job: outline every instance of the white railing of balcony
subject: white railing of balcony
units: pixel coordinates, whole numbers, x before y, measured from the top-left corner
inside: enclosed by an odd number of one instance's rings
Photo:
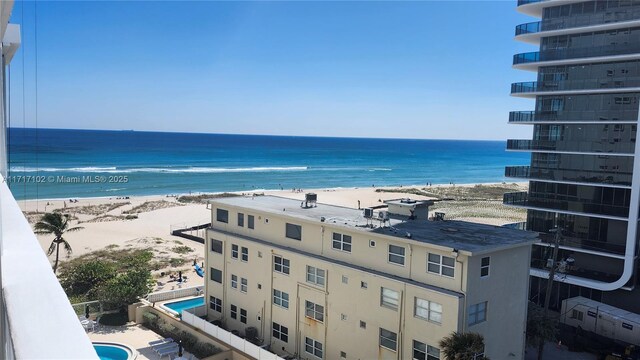
[[[2,176],[0,176],[0,257],[2,292],[2,299],[4,303],[4,317],[10,330],[4,334],[5,340],[0,358],[33,359],[99,359],[89,339],[81,325],[54,273],[51,266],[29,224],[25,218]]]

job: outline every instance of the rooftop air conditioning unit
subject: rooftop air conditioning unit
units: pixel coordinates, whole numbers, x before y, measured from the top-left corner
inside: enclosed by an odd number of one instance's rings
[[[373,218],[373,209],[371,208],[365,208],[364,211],[364,217],[370,219],[368,218]]]

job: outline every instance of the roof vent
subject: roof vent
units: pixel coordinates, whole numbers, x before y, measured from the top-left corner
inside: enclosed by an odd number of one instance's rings
[[[306,193],[305,196],[305,201],[302,202],[301,205],[302,208],[306,208],[317,207],[317,194],[315,193]]]
[[[435,212],[434,215],[434,221],[444,221],[445,219],[445,213],[441,212]]]

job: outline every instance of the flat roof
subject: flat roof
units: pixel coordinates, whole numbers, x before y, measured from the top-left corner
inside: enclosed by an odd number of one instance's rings
[[[442,246],[467,252],[474,255],[538,243],[538,233],[513,229],[497,226],[453,220],[437,221],[431,221],[424,219],[408,220],[407,216],[389,214],[390,218],[383,228],[375,213],[373,221],[364,217],[363,209],[357,209],[319,203],[314,207],[302,207],[301,201],[277,196],[240,196],[234,197],[213,199],[208,203],[234,206],[291,218],[321,223],[323,217],[324,223],[348,228],[353,231],[381,234],[407,241],[413,241]]]

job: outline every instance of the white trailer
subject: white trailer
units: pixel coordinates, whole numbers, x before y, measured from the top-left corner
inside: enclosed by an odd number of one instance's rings
[[[599,302],[582,297],[575,297],[564,300],[562,303],[560,322],[575,328],[579,328],[616,341],[640,346],[640,315],[633,313]]]

